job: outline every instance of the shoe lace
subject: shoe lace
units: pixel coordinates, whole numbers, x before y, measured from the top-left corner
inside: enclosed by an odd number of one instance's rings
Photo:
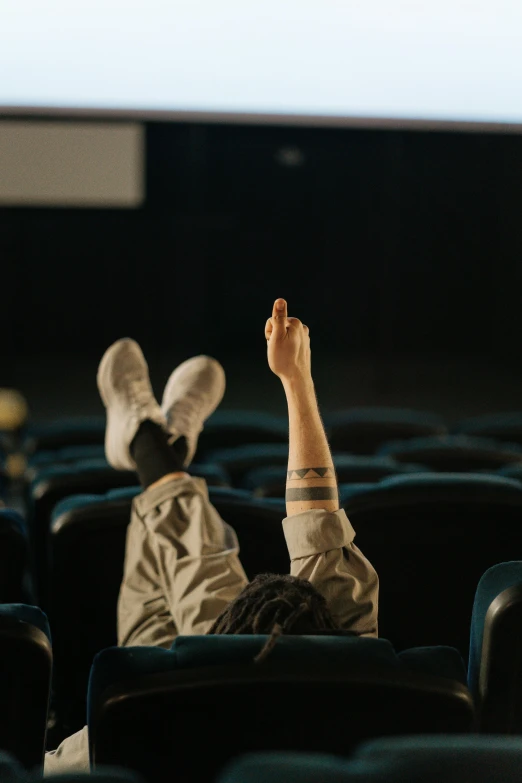
[[[145,379],[132,377],[127,377],[126,381],[129,394],[129,402],[133,411],[141,410],[150,404],[151,398],[151,394],[149,386]]]
[[[175,426],[178,431],[185,435],[191,432],[198,434],[201,431],[202,425],[200,410],[199,395],[187,393],[184,398],[174,405],[171,415],[171,419],[175,422]]]

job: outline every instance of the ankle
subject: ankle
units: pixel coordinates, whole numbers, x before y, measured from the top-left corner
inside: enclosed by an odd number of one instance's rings
[[[168,433],[158,424],[150,420],[146,420],[141,423],[135,436],[130,445],[130,454],[134,461],[140,483],[145,489],[167,476],[183,472],[183,462],[169,444],[168,439]]]
[[[181,471],[167,474],[148,486],[147,489],[152,489],[174,480],[186,478],[190,478],[190,474]]]

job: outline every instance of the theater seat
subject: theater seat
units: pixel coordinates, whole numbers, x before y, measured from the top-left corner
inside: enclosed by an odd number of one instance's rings
[[[32,454],[37,451],[59,449],[71,446],[88,445],[103,445],[105,434],[106,420],[104,416],[78,416],[61,418],[51,421],[32,424],[28,427],[24,443],[24,450],[26,454]]]
[[[394,439],[404,439],[416,437],[442,435],[447,432],[447,427],[442,417],[429,412],[389,407],[364,407],[337,411],[324,414],[323,419],[328,433],[331,450],[367,455],[374,454],[382,443]]]
[[[344,500],[343,505],[356,531],[355,542],[374,565],[380,578],[379,615],[379,631],[399,649],[418,645],[447,644],[458,648],[464,657],[468,656],[471,613],[477,584],[485,570],[496,563],[522,557],[522,485],[514,480],[486,474],[433,474],[389,477],[370,487],[358,487]]]
[[[522,464],[522,446],[515,444],[509,444],[489,439],[460,435],[434,437],[393,441],[383,444],[379,450],[379,454],[391,457],[400,462],[416,462],[427,466],[432,470],[442,472],[463,472],[494,471],[505,465],[515,463]]]
[[[56,465],[69,464],[86,459],[105,459],[105,449],[103,444],[97,445],[87,445],[73,446],[57,449],[42,450],[38,451],[29,457],[28,462],[29,469],[36,470],[48,465]]]
[[[476,592],[472,618],[469,663],[469,683],[479,709],[481,731],[522,735],[522,560],[500,563],[489,568],[480,579]]]
[[[233,486],[244,488],[243,482],[245,475],[254,469],[266,466],[281,466],[284,470],[288,463],[288,443],[259,443],[242,445],[232,448],[214,450],[208,454],[208,459],[223,466],[230,475]]]
[[[286,753],[252,754],[231,762],[219,777],[217,783],[265,783],[270,780],[288,783],[441,783],[519,783],[522,764],[522,740],[518,738],[490,736],[431,736],[376,739],[363,743],[348,761],[329,755]]]
[[[50,568],[49,579],[51,590],[49,613],[52,624],[56,665],[55,688],[57,708],[69,732],[77,730],[85,723],[85,700],[88,675],[94,655],[102,649],[116,644],[116,607],[123,571],[126,532],[130,517],[132,500],[140,491],[139,486],[111,491],[101,496],[70,497],[59,503],[53,512],[50,541]],[[281,522],[285,515],[284,502],[254,501],[248,493],[224,488],[210,487],[209,496],[221,516],[236,529],[241,549],[241,560],[248,576],[267,571],[289,572],[289,560]]]
[[[52,511],[58,502],[69,496],[79,494],[100,494],[110,490],[128,486],[136,487],[137,477],[135,471],[122,471],[113,469],[105,459],[85,459],[68,464],[45,466],[38,471],[31,485],[30,491],[31,501],[29,516],[30,520],[31,536],[34,543],[34,560],[40,603],[47,608],[46,558],[48,549],[48,536]],[[225,469],[218,464],[192,464],[190,468],[191,474],[204,478],[209,485],[226,487],[230,485],[230,480]]]
[[[0,508],[0,603],[20,602],[26,594],[24,583],[27,574],[29,550],[27,529],[24,521],[20,514],[13,509],[5,508]]]
[[[467,418],[458,422],[452,427],[452,431],[459,434],[490,438],[517,444],[522,445],[522,411],[513,411],[500,413],[483,415]]]
[[[21,764],[28,769],[42,764],[45,745],[46,727],[52,668],[52,653],[50,631],[46,616],[36,607],[19,604],[2,604],[0,608],[0,748],[14,755]]]
[[[408,463],[400,463],[388,457],[373,457],[343,454],[337,454],[333,457],[337,478],[339,484],[358,483],[374,483],[387,476],[406,473],[424,472],[428,470],[425,466]],[[278,466],[267,466],[251,470],[243,477],[242,486],[251,491],[257,497],[275,497],[284,498],[286,486],[286,464]]]
[[[27,779],[28,775],[27,771],[21,766],[20,762],[7,752],[0,750],[0,783],[17,783]]]
[[[218,410],[207,420],[198,440],[197,458],[207,460],[210,452],[216,449],[229,448],[248,444],[263,443],[288,443],[288,422],[285,417],[277,416],[258,410]]]
[[[143,783],[144,779],[135,773],[115,767],[111,767],[87,773],[80,773],[68,772],[45,776],[45,781],[51,783]],[[43,779],[41,770],[35,769],[30,772],[23,768],[14,756],[4,751],[0,751],[0,783],[40,783]]]
[[[370,737],[410,733],[467,732],[472,728],[474,711],[471,696],[463,682],[465,668],[456,650],[438,649],[444,675],[451,669],[456,678],[411,672],[387,640],[351,637],[281,636],[266,660],[257,664],[252,661],[264,646],[267,636],[179,636],[170,651],[150,648],[115,648],[103,651],[96,658],[90,675],[88,720],[92,764],[120,764],[160,781],[171,780],[175,769],[177,781],[213,781],[217,772],[231,757],[256,750],[305,750],[349,755],[357,744]],[[194,731],[204,738],[204,752],[195,752]]]
[[[6,468],[0,465],[0,508],[2,507],[5,501],[8,494],[10,483],[10,477],[8,472]],[[4,456],[1,451],[1,446],[0,449],[0,460],[3,461],[4,460]]]
[[[85,493],[100,493],[119,487],[136,485],[136,474],[132,471],[116,471],[103,459],[89,459],[66,465],[49,465],[39,470],[29,488],[28,518],[32,544],[33,566],[36,579],[37,592],[40,604],[46,609],[48,600],[46,579],[47,565],[48,537],[52,510],[59,501],[70,495]]]
[[[508,465],[499,468],[496,472],[498,475],[522,481],[522,463],[513,463]]]

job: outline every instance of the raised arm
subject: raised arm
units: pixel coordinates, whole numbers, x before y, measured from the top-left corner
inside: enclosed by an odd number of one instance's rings
[[[272,317],[268,319],[265,329],[268,349],[268,360],[271,370],[281,379],[287,400],[289,420],[289,456],[286,489],[286,508],[288,516],[313,509],[321,509],[332,512],[339,509],[337,482],[332,457],[319,411],[311,373],[311,356],[309,330],[298,318],[288,317],[286,300],[278,299],[274,304]]]

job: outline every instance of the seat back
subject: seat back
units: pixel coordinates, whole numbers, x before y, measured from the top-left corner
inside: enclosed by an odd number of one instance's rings
[[[349,754],[358,742],[370,737],[407,733],[469,731],[473,721],[473,704],[466,686],[455,680],[409,671],[387,640],[350,637],[281,637],[264,663],[257,664],[252,661],[266,643],[267,636],[226,636],[178,637],[171,651],[135,648],[105,650],[95,659],[89,685],[89,730],[92,763],[122,764],[160,782],[172,778],[172,769],[181,783],[211,781],[230,757],[258,750],[302,750]],[[194,728],[205,740],[205,753],[194,752]]]
[[[328,432],[330,445],[333,450],[349,452],[354,454],[367,455],[374,454],[383,443],[390,440],[429,436],[442,435],[448,431],[443,418],[430,412],[390,407],[363,407],[332,412],[324,415],[324,422]]]
[[[53,631],[56,671],[55,682],[56,700],[69,731],[80,729],[84,722],[87,679],[94,655],[102,649],[116,644],[116,609],[123,571],[127,527],[130,519],[132,500],[140,491],[139,487],[111,491],[103,496],[83,496],[68,498],[57,506],[53,515],[50,542],[50,578],[51,592],[49,610]],[[264,571],[288,572],[289,560],[281,523],[286,511],[281,502],[255,501],[245,492],[210,486],[209,496],[219,513],[236,531],[240,543],[242,563],[249,577]]]
[[[55,420],[31,424],[27,430],[24,445],[24,450],[28,455],[41,450],[51,450],[64,448],[72,446],[93,445],[103,445],[105,436],[106,420],[104,416],[78,416],[60,418]]]
[[[217,449],[233,448],[242,445],[260,443],[278,443],[283,444],[288,442],[288,422],[286,418],[255,410],[223,410],[219,409],[205,422],[205,426],[199,437],[197,453],[198,460],[207,459],[210,453]]]
[[[473,610],[471,632],[469,666],[469,682],[479,708],[480,726],[483,731],[522,734],[522,561],[500,563],[488,569],[478,583]]]
[[[86,459],[105,459],[105,449],[103,444],[95,444],[93,445],[87,445],[71,446],[58,449],[40,450],[31,455],[28,460],[29,468],[34,471],[48,465],[61,465],[74,463]]]
[[[31,539],[33,543],[33,560],[37,581],[38,596],[40,604],[47,608],[48,603],[47,578],[47,556],[49,544],[48,540],[51,516],[54,508],[63,498],[78,494],[99,494],[118,488],[135,486],[137,479],[135,471],[117,471],[109,465],[105,459],[84,459],[70,464],[48,465],[39,470],[31,484],[31,508],[30,515]],[[216,464],[193,464],[190,470],[192,474],[206,479],[208,485],[228,487],[231,482],[225,469]]]
[[[59,501],[68,496],[83,493],[102,493],[114,488],[136,485],[136,474],[132,471],[116,471],[103,459],[89,459],[67,465],[47,466],[38,471],[30,486],[30,501],[28,513],[32,551],[32,560],[36,583],[39,604],[46,608],[48,604],[47,578],[47,565],[48,539],[52,510]]]
[[[522,742],[520,738],[488,736],[427,735],[376,739],[363,743],[348,760],[326,755],[303,753],[264,753],[252,754],[231,762],[219,777],[217,783],[263,783],[268,780],[282,781],[289,783],[392,783],[461,783],[519,783],[522,764]]]
[[[24,594],[24,579],[28,565],[28,538],[25,523],[19,513],[12,509],[0,508],[0,603],[13,603],[20,602]]]
[[[14,756],[27,769],[43,764],[52,667],[52,653],[49,626],[46,618],[39,608],[18,604],[5,604],[0,606],[0,747]]]
[[[374,566],[380,578],[379,617],[379,633],[390,639],[398,649],[420,645],[447,644],[459,649],[465,658],[468,654],[471,615],[476,586],[485,570],[496,563],[515,558],[522,558],[522,485],[516,481],[495,476],[463,474],[420,474],[390,477],[369,488],[361,487],[346,499],[348,487],[344,487],[344,507],[356,531],[355,541]]]
[[[382,445],[379,450],[379,454],[389,456],[400,462],[415,462],[425,465],[433,471],[446,472],[461,472],[494,471],[505,465],[515,463],[522,463],[522,446],[502,442],[489,439],[460,435],[451,436],[418,438],[407,440],[398,440],[389,442]]]
[[[217,449],[209,453],[208,458],[224,467],[230,475],[233,486],[244,488],[243,479],[249,471],[264,466],[281,466],[284,470],[288,462],[288,443],[250,443],[230,448]]]
[[[4,751],[0,751],[0,783],[17,783],[27,779],[27,772],[12,755]]]
[[[452,431],[459,434],[488,438],[522,445],[522,411],[513,411],[500,413],[483,415],[467,418],[458,422],[452,427]]]

